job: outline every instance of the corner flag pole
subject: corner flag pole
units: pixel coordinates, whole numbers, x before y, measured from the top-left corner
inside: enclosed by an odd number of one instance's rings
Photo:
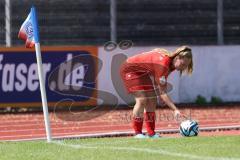
[[[35,49],[37,61],[37,66],[39,78],[40,88],[41,94],[42,104],[44,115],[44,119],[46,132],[47,138],[47,142],[51,142],[52,138],[51,133],[50,123],[49,119],[48,110],[47,100],[45,88],[45,77],[43,76],[42,61],[40,46],[38,32],[39,34],[38,29],[37,17],[36,14],[35,7],[32,7],[31,9],[32,15],[33,29],[35,45]]]

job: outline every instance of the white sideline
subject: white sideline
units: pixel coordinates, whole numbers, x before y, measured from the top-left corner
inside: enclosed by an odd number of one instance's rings
[[[129,152],[130,151],[141,152],[145,152],[155,154],[165,155],[174,157],[178,157],[185,158],[193,160],[229,160],[240,160],[239,158],[235,158],[219,157],[201,156],[194,155],[190,154],[186,154],[167,151],[166,150],[158,149],[141,148],[131,147],[121,147],[109,146],[109,143],[107,146],[103,146],[97,147],[95,143],[94,146],[87,145],[89,146],[79,145],[67,144],[63,143],[60,141],[56,141],[52,142],[52,143],[63,146],[76,149],[100,149],[117,150],[124,150]]]

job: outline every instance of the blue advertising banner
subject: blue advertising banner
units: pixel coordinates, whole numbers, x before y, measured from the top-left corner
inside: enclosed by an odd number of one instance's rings
[[[76,47],[43,47],[42,52],[43,70],[45,78],[45,83],[48,102],[48,106],[53,106],[65,99],[70,99],[75,101],[74,105],[96,105],[96,83],[97,67],[98,65],[96,60],[97,54],[97,47]],[[13,107],[17,107],[22,106],[26,107],[41,106],[41,98],[38,78],[36,56],[34,50],[21,48],[0,48],[0,105],[2,107],[6,106]],[[69,105],[66,102],[65,105]]]

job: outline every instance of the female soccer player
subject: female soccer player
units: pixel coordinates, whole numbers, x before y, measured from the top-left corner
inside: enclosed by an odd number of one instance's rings
[[[157,102],[158,97],[167,105],[174,111],[175,118],[182,116],[182,115],[166,92],[167,88],[167,78],[170,73],[175,70],[179,71],[181,76],[183,72],[191,74],[193,70],[193,64],[191,48],[186,46],[182,46],[172,53],[171,53],[164,49],[159,48],[146,52],[139,54],[129,58],[125,61],[121,67],[121,76],[128,93],[132,94],[135,98],[136,103],[133,109],[133,128],[135,132],[135,138],[144,138],[148,137],[157,138],[160,136],[155,133],[155,113]],[[145,122],[148,136],[146,136],[142,133],[143,119]]]

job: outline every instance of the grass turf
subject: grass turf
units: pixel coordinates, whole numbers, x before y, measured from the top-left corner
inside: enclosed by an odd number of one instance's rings
[[[0,160],[10,160],[8,159],[20,160],[78,160],[82,159],[87,160],[106,160],[110,159],[123,160],[157,160],[176,160],[174,159],[183,160],[189,159],[210,160],[218,159],[221,160],[240,160],[240,136],[221,136],[217,137],[203,137],[181,138],[172,138],[150,139],[119,138],[103,138],[81,139],[76,139],[59,141],[55,141],[52,143],[47,143],[43,141],[8,142],[0,142]]]

